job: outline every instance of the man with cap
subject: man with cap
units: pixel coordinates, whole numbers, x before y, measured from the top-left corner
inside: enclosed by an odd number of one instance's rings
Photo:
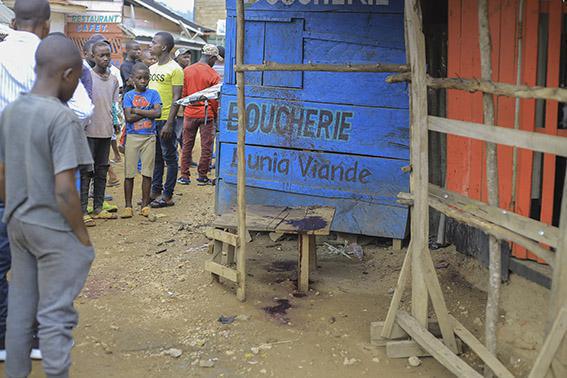
[[[190,105],[185,108],[184,115],[183,142],[181,168],[181,175],[177,182],[183,185],[190,185],[190,167],[192,159],[192,152],[195,142],[197,131],[200,131],[201,143],[201,155],[198,167],[198,176],[197,181],[199,186],[208,185],[214,183],[207,177],[212,157],[215,133],[215,121],[218,115],[218,100],[209,100],[208,104],[204,102]],[[216,63],[224,61],[224,48],[207,43],[203,48],[200,61],[184,69],[184,84],[183,97],[185,97],[220,83],[221,79],[219,74],[212,68]]]

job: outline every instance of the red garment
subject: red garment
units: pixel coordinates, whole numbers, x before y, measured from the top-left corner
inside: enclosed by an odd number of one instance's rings
[[[213,120],[209,119],[205,124],[204,118],[192,118],[184,117],[183,142],[181,164],[181,177],[188,178],[190,177],[190,165],[192,161],[192,153],[198,131],[200,132],[201,142],[201,155],[197,171],[201,179],[207,177],[212,158],[213,147],[215,136],[215,126]]]
[[[219,74],[211,67],[207,64],[199,62],[185,68],[184,73],[184,78],[183,97],[185,97],[220,83],[221,79]],[[184,117],[205,119],[205,108],[204,103],[186,106],[184,113]],[[217,100],[209,100],[209,104],[207,112],[207,118],[217,119],[218,111],[219,104]]]

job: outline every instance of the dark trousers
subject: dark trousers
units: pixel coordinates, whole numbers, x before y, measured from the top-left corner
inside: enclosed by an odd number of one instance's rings
[[[198,171],[199,177],[207,177],[212,158],[213,147],[215,135],[214,134],[215,128],[213,119],[209,119],[205,122],[205,118],[190,118],[186,117],[184,121],[183,139],[181,172],[184,177],[190,177],[190,166],[192,159],[192,154],[198,130],[200,131],[201,143],[201,155],[198,167]]]
[[[11,266],[11,260],[10,249],[7,231],[7,225],[0,221],[0,340],[5,340],[8,299],[8,287],[7,274]],[[4,204],[0,202],[0,220],[4,213]]]
[[[153,177],[152,178],[152,193],[158,194],[163,192],[163,196],[169,198],[173,196],[175,186],[179,167],[178,166],[177,141],[174,133],[173,137],[166,140],[162,139],[160,134],[166,121],[158,121],[156,124],[157,130],[156,149],[156,153]],[[165,183],[163,181],[165,166],[167,166],[167,171]]]
[[[90,184],[94,178],[93,208],[95,212],[100,212],[103,207],[106,185],[106,180],[109,167],[109,156],[111,145],[111,138],[87,138],[94,162],[94,171],[81,170],[81,194],[80,192],[82,212],[86,214],[87,212]]]

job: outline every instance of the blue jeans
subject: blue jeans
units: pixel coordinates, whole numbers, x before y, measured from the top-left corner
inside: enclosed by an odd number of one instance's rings
[[[152,193],[163,193],[163,197],[168,198],[172,197],[176,183],[179,166],[178,165],[177,142],[175,132],[171,138],[163,140],[160,135],[166,121],[156,121],[157,130],[156,151],[155,164],[152,181]],[[163,184],[163,178],[165,166],[167,166],[167,172],[165,182]]]
[[[7,274],[11,267],[11,258],[10,249],[7,231],[7,225],[0,221],[0,340],[5,339],[6,328],[6,324],[8,301],[8,287]],[[4,204],[0,202],[0,220],[4,214]]]

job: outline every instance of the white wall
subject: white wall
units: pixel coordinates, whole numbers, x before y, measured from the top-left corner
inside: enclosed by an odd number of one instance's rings
[[[64,33],[65,31],[65,15],[61,13],[52,13],[51,16],[51,27],[50,31],[53,32],[59,32]]]

